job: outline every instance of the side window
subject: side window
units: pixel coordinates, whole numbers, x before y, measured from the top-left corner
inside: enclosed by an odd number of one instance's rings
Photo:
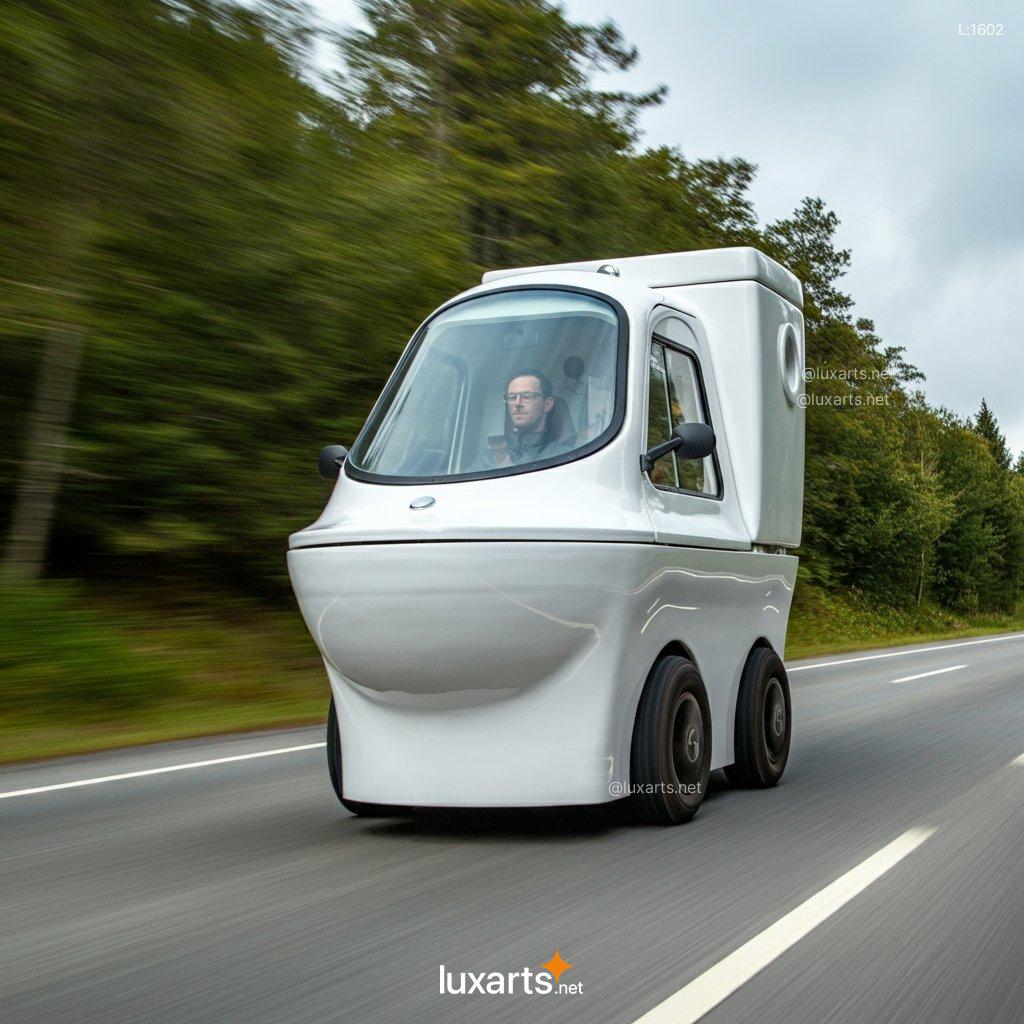
[[[650,355],[649,376],[647,450],[670,439],[672,427],[669,413],[667,377],[664,346],[656,342],[652,342]],[[657,486],[679,487],[674,456],[670,454],[659,459],[651,469],[650,480]]]
[[[681,422],[707,422],[706,412],[703,407],[697,367],[691,355],[669,348],[665,348],[669,408],[673,428]],[[685,490],[715,496],[719,490],[712,456],[703,459],[683,459],[673,455],[676,465],[677,486]]]

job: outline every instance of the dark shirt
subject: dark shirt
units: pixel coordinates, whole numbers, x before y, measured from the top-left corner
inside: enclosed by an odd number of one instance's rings
[[[555,457],[571,451],[574,446],[554,440],[546,431],[532,431],[524,434],[513,432],[506,435],[507,458],[497,457],[493,449],[488,448],[472,467],[471,471],[478,472],[515,465],[521,465]]]
[[[507,437],[508,451],[511,464],[518,465],[554,457],[571,450],[569,446],[555,441],[546,431],[532,431],[524,434],[512,433]]]

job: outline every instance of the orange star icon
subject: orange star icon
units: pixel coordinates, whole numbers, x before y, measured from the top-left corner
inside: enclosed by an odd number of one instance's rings
[[[573,966],[562,958],[557,947],[553,956],[547,963],[541,965],[541,969],[546,970],[551,973],[557,985],[562,974],[566,971],[570,970]]]

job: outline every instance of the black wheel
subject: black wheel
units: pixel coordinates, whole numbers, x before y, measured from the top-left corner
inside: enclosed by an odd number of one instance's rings
[[[394,812],[390,806],[348,800],[343,795],[340,733],[334,701],[332,696],[329,708],[326,739],[328,770],[332,786],[338,799],[347,810],[356,815],[367,817],[382,817]]]
[[[791,737],[791,701],[787,675],[781,658],[770,648],[756,648],[749,656],[742,675],[737,702],[735,726],[735,763],[725,770],[732,785],[759,788],[775,786],[782,777],[788,759]]]
[[[705,687],[695,666],[685,657],[673,655],[660,658],[649,675],[637,709],[631,752],[631,803],[636,816],[645,823],[671,825],[688,821],[696,812],[707,791],[711,760],[711,713]]]

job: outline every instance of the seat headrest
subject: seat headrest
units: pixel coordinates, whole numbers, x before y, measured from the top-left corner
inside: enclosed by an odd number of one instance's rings
[[[547,425],[548,432],[556,441],[564,443],[570,442],[574,439],[576,431],[570,411],[567,404],[563,398],[557,396],[553,406],[548,414]]]

